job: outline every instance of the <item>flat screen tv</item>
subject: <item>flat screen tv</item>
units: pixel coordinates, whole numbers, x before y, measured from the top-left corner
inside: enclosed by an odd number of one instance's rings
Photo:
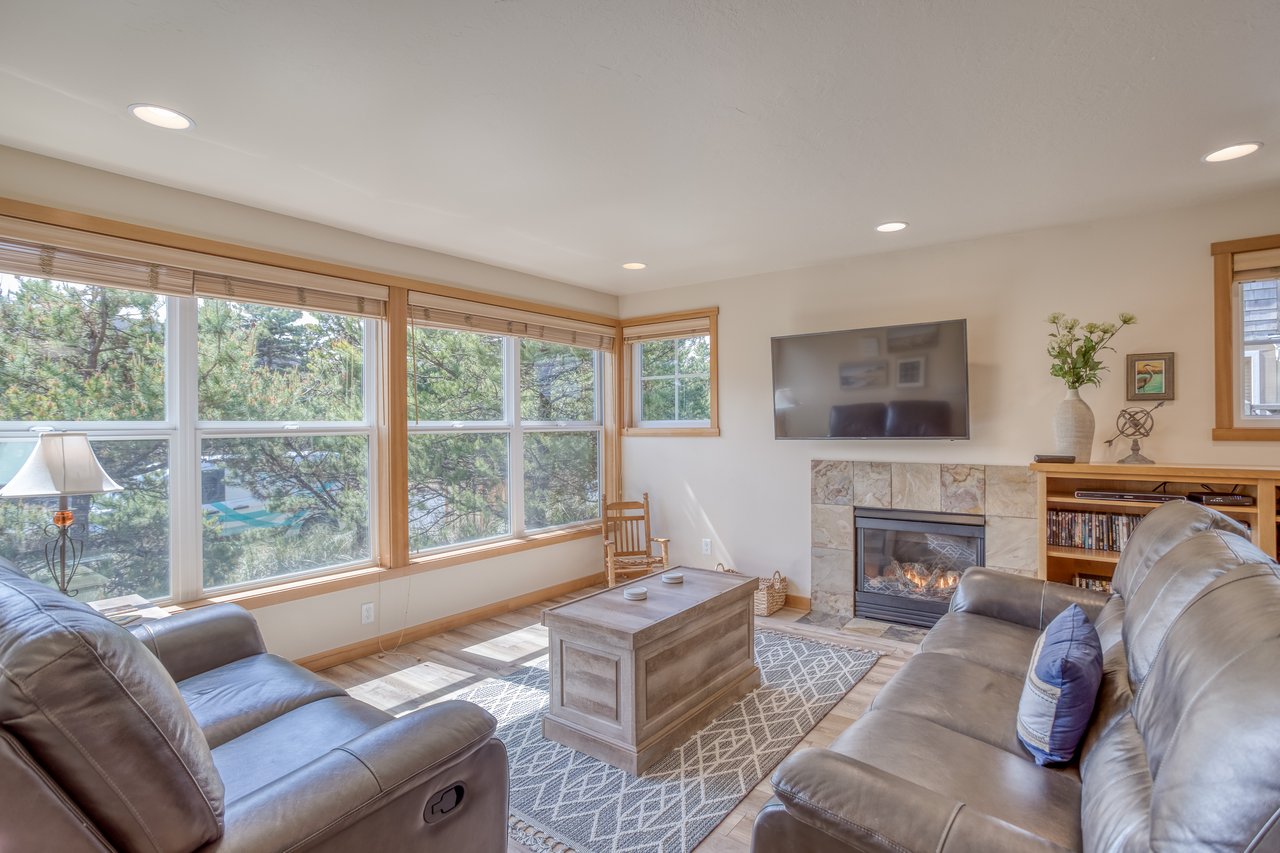
[[[969,404],[966,321],[962,319],[771,338],[776,439],[969,439]]]

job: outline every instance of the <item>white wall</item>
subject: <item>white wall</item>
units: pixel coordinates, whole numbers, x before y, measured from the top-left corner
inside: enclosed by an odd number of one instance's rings
[[[455,285],[615,316],[619,302],[615,296],[454,257],[379,240],[317,224],[0,146],[0,196],[187,234],[435,282]],[[598,540],[585,539],[424,573],[380,585],[372,584],[254,611],[271,651],[295,659],[336,648],[395,630],[531,592],[602,571]],[[367,602],[378,604],[378,618],[373,625],[360,625],[360,604]]]
[[[254,610],[270,651],[294,659],[379,636],[603,571],[599,537],[593,537],[412,575],[408,577]],[[360,607],[366,602],[375,604],[375,625],[360,625]],[[383,641],[388,651],[397,645],[394,639]]]
[[[762,576],[778,568],[792,580],[792,594],[809,594],[809,461],[817,458],[1026,464],[1036,452],[1053,452],[1051,418],[1066,386],[1049,375],[1046,316],[1055,309],[1088,321],[1114,320],[1121,310],[1136,313],[1140,322],[1117,335],[1102,386],[1082,391],[1098,422],[1093,461],[1112,461],[1128,453],[1127,445],[1103,446],[1124,400],[1124,353],[1172,351],[1176,354],[1176,400],[1155,413],[1156,429],[1143,451],[1158,462],[1280,465],[1280,444],[1213,442],[1212,283],[1211,242],[1280,232],[1280,188],[1202,206],[851,259],[842,262],[621,298],[622,317],[719,305],[720,438],[626,437],[622,443],[627,494],[648,490],[655,505],[657,535],[672,537],[673,559],[687,565],[712,566],[717,560]],[[770,336],[967,317],[968,323],[971,395],[971,441],[776,441],[773,437]],[[698,540],[713,538],[715,555],[702,556]]]

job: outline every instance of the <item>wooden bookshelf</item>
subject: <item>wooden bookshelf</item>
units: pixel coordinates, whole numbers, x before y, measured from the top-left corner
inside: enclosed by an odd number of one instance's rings
[[[1030,466],[1038,477],[1038,544],[1040,577],[1070,585],[1077,573],[1110,576],[1119,558],[1119,551],[1050,543],[1049,519],[1051,510],[1085,513],[1141,516],[1162,504],[1157,501],[1133,501],[1075,497],[1076,490],[1113,490],[1139,492],[1156,492],[1184,495],[1210,487],[1217,491],[1236,491],[1256,499],[1253,506],[1214,506],[1218,510],[1250,526],[1254,543],[1273,557],[1277,555],[1277,497],[1280,492],[1280,469],[1244,466],[1081,464],[1034,463]]]

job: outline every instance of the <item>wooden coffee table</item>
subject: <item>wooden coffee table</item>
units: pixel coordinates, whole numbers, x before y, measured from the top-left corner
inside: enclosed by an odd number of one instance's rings
[[[759,579],[698,569],[681,568],[685,583],[668,586],[655,574],[544,611],[542,621],[549,630],[550,708],[543,720],[543,735],[637,776],[742,696],[761,684],[755,660],[753,595]],[[649,597],[642,602],[623,599],[624,588],[645,586]]]

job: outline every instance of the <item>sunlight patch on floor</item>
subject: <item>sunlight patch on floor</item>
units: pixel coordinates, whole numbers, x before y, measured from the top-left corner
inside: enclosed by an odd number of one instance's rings
[[[548,631],[543,625],[532,625],[508,633],[484,642],[465,647],[461,650],[465,653],[475,655],[506,663],[518,660],[538,651],[545,651],[548,647]]]

